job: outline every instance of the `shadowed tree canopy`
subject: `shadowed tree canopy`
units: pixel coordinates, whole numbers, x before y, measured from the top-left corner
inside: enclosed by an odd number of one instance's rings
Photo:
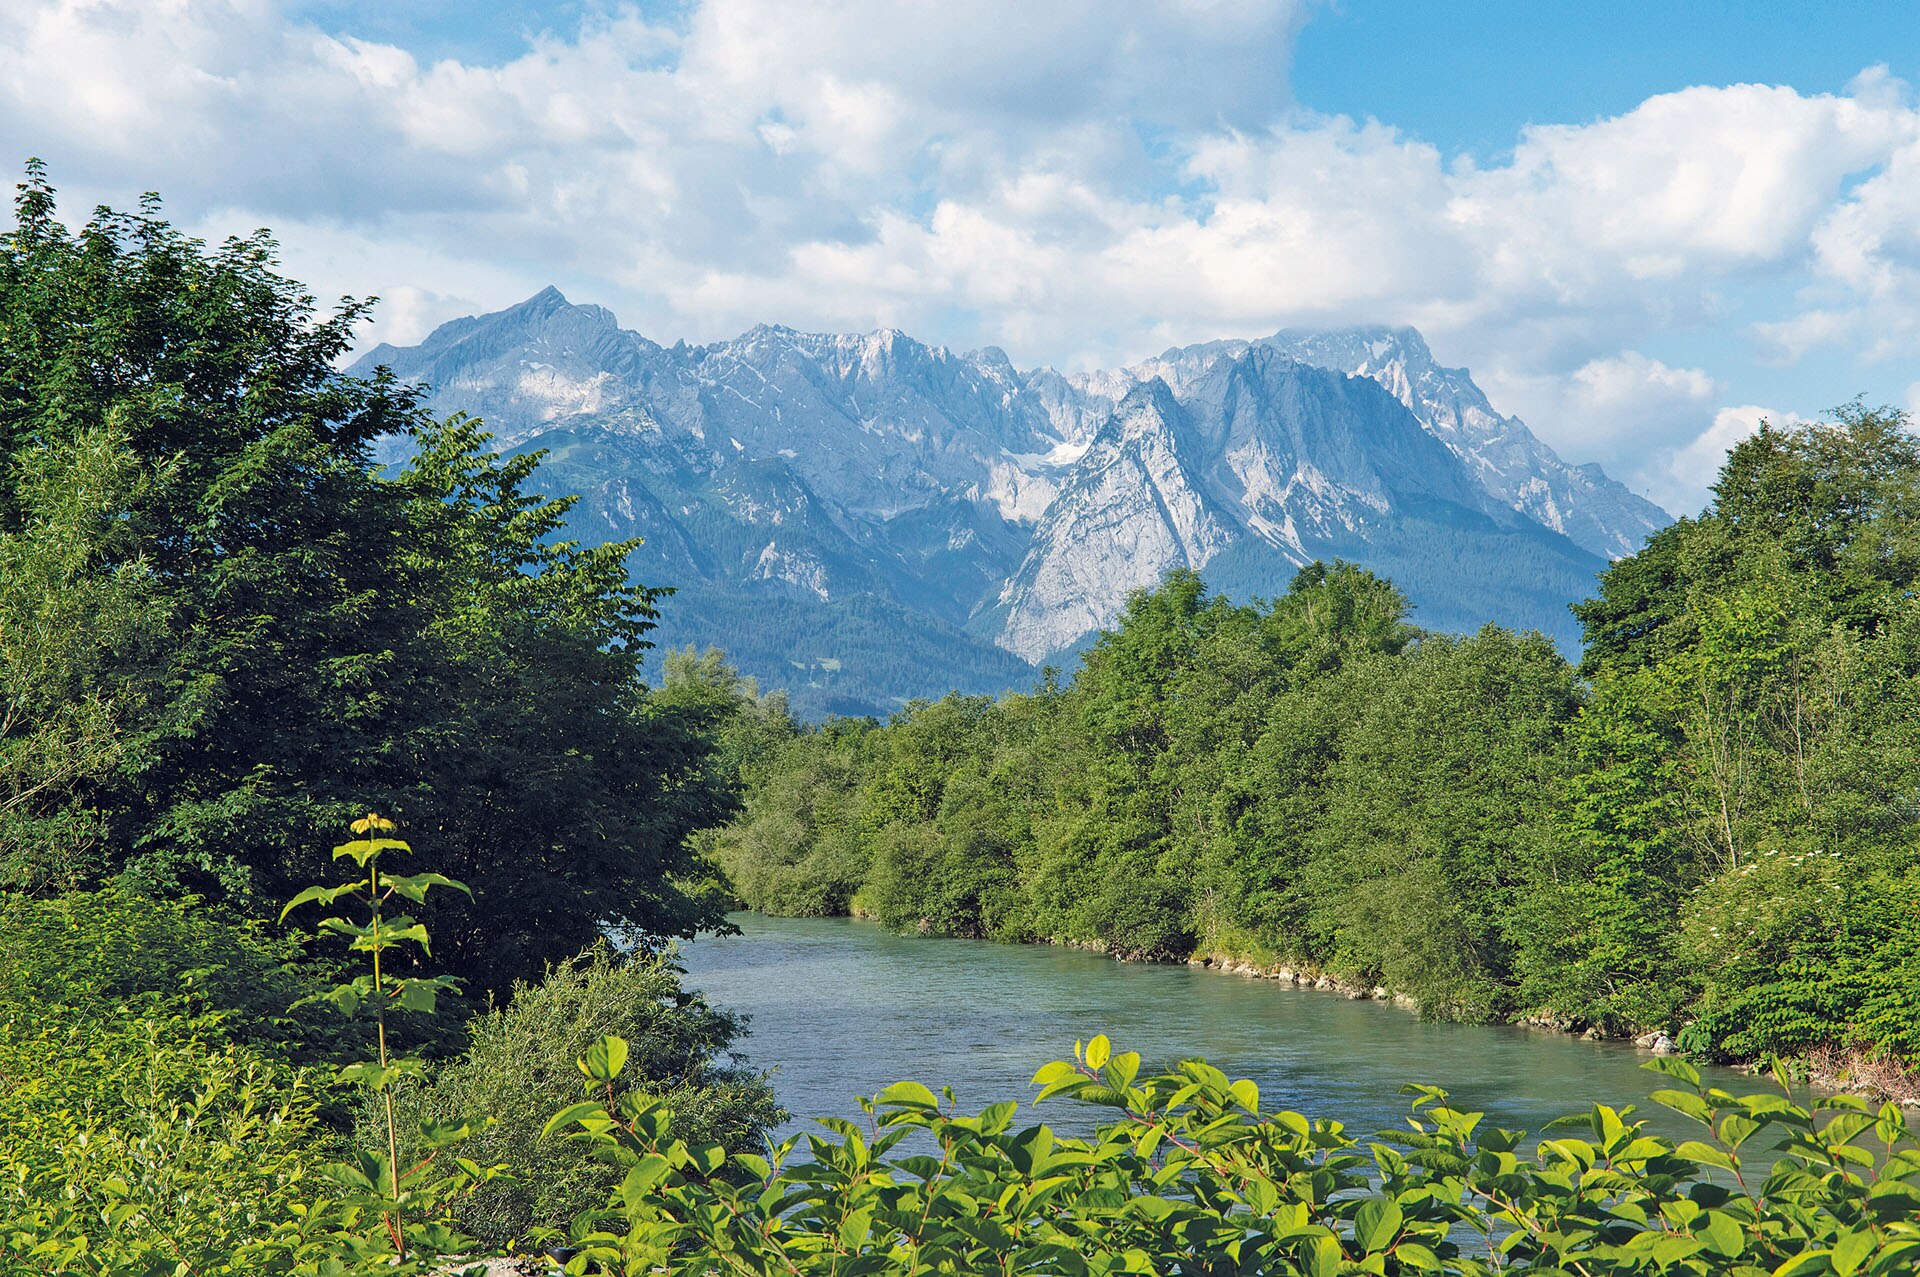
[[[499,458],[474,420],[432,421],[404,385],[335,371],[370,303],[347,299],[329,316],[276,268],[274,241],[264,232],[211,247],[170,227],[152,196],[133,214],[102,209],[76,234],[56,221],[54,192],[37,164],[20,187],[14,228],[0,240],[0,801],[0,876],[7,887],[57,891],[125,873],[153,890],[213,894],[268,913],[299,885],[333,878],[327,852],[354,813],[389,812],[433,866],[474,886],[478,906],[438,905],[429,921],[441,964],[496,989],[580,950],[604,923],[681,936],[719,920],[719,897],[680,885],[704,877],[685,836],[723,816],[731,800],[708,763],[712,707],[650,695],[639,675],[659,593],[626,581],[623,543],[586,550],[560,537],[570,502],[539,494],[538,457]],[[390,473],[373,463],[373,442],[406,434],[414,460]]]

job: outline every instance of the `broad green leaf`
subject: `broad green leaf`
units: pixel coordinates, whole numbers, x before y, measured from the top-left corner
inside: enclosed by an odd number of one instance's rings
[[[1081,1076],[1075,1066],[1064,1061],[1052,1061],[1040,1067],[1030,1081],[1031,1085],[1047,1086],[1065,1077]]]
[[[288,902],[279,915],[280,921],[284,921],[290,912],[302,904],[312,901],[319,901],[326,904],[331,904],[338,899],[357,890],[361,884],[350,883],[333,887],[311,886],[304,889],[297,894]]]
[[[1704,1124],[1711,1125],[1713,1111],[1710,1105],[1697,1094],[1665,1089],[1652,1091],[1650,1098],[1666,1107]]]
[[[669,1173],[671,1166],[667,1159],[657,1154],[648,1154],[628,1171],[620,1187],[621,1198],[629,1209],[636,1209],[653,1187]]]
[[[608,1082],[617,1077],[624,1067],[628,1057],[628,1043],[618,1036],[606,1035],[590,1046],[579,1065],[590,1079],[596,1082]]]
[[[1729,1113],[1721,1119],[1718,1133],[1722,1142],[1732,1149],[1736,1149],[1761,1128],[1762,1124],[1745,1115],[1737,1113]]]
[[[591,1121],[604,1125],[610,1121],[603,1104],[589,1101],[573,1104],[551,1116],[543,1128],[542,1137],[550,1136],[563,1128],[579,1123]]]
[[[399,982],[391,1004],[399,1010],[420,1013],[433,1013],[437,1005],[437,997],[442,988],[437,982],[429,980],[410,980]]]
[[[360,839],[333,847],[332,855],[335,860],[350,858],[363,869],[370,860],[384,850],[412,851],[406,842],[390,839]]]
[[[873,1098],[876,1104],[899,1105],[931,1110],[938,1109],[938,1101],[929,1088],[918,1082],[910,1080],[904,1080],[890,1085]]]
[[[384,1088],[402,1074],[394,1067],[383,1067],[373,1061],[359,1061],[344,1066],[337,1071],[337,1079],[343,1083],[366,1086],[375,1089]]]
[[[1439,1271],[1443,1266],[1437,1254],[1427,1246],[1417,1242],[1405,1241],[1395,1247],[1392,1253],[1404,1265],[1423,1271]]]
[[[1714,1252],[1726,1258],[1733,1258],[1742,1253],[1745,1245],[1744,1233],[1739,1223],[1721,1211],[1709,1211],[1701,1224],[1695,1227],[1694,1232],[1705,1241]]]
[[[1736,1168],[1735,1160],[1720,1149],[1699,1141],[1686,1141],[1679,1145],[1675,1151],[1678,1156],[1702,1164],[1730,1171]]]
[[[1839,1238],[1832,1247],[1831,1263],[1839,1277],[1851,1277],[1872,1254],[1877,1247],[1878,1239],[1871,1231],[1853,1231]]]
[[[1105,1034],[1097,1035],[1086,1044],[1085,1053],[1085,1060],[1088,1067],[1095,1070],[1100,1070],[1106,1065],[1111,1053],[1111,1044]]]
[[[1363,1203],[1355,1218],[1355,1240],[1369,1254],[1386,1250],[1397,1236],[1404,1223],[1403,1211],[1395,1201],[1375,1198]]]
[[[424,872],[411,875],[394,875],[382,873],[377,876],[380,887],[415,902],[423,902],[429,888],[440,886],[452,888],[464,892],[471,900],[473,893],[465,884],[437,873]]]
[[[429,1148],[443,1148],[468,1138],[486,1122],[472,1119],[448,1119],[420,1118],[417,1124],[421,1140]]]
[[[1643,1063],[1640,1067],[1649,1071],[1656,1072],[1675,1078],[1694,1088],[1698,1089],[1701,1083],[1701,1077],[1696,1067],[1684,1060],[1672,1057],[1657,1057]]]
[[[334,1006],[343,1014],[350,1017],[354,1015],[366,999],[362,990],[354,984],[342,984],[323,995],[323,1000]]]

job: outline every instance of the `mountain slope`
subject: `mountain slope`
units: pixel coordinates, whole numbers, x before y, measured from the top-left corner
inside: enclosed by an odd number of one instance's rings
[[[1218,363],[1239,359],[1252,349],[1264,349],[1310,365],[1376,381],[1403,403],[1422,425],[1467,465],[1475,482],[1502,502],[1595,554],[1610,558],[1635,552],[1650,534],[1673,520],[1665,511],[1608,477],[1598,465],[1570,466],[1515,417],[1499,415],[1465,369],[1442,367],[1414,329],[1375,326],[1332,330],[1286,330],[1258,340],[1215,341],[1176,349],[1119,370],[1064,379],[1065,387],[1053,391],[1054,415],[1057,422],[1076,420],[1110,407],[1135,384],[1157,377],[1182,397]]]
[[[1033,546],[990,616],[1000,645],[1038,660],[1115,615],[1130,590],[1154,584],[1172,567],[1205,568],[1214,588],[1241,594],[1278,594],[1298,565],[1342,556],[1368,564],[1403,585],[1428,625],[1471,628],[1490,619],[1571,639],[1575,630],[1560,601],[1585,594],[1604,561],[1510,508],[1477,484],[1465,464],[1379,383],[1299,363],[1263,345],[1248,345],[1190,368],[1177,392],[1158,376],[1135,386],[1099,431],[1034,534]]]
[[[1171,566],[1202,568],[1215,587],[1240,594],[1282,592],[1296,567],[1317,557],[1351,557],[1393,577],[1419,605],[1415,620],[1438,628],[1471,628],[1489,619],[1573,640],[1565,604],[1586,594],[1603,558],[1632,548],[1665,517],[1593,467],[1567,466],[1516,419],[1498,415],[1463,370],[1441,368],[1412,329],[1355,329],[1190,346],[1110,373],[1018,372],[1000,350],[957,353],[889,329],[862,335],[809,334],[763,324],[728,342],[667,347],[619,327],[611,313],[546,290],[507,311],[447,323],[414,348],[377,347],[355,365],[427,384],[433,409],[481,414],[505,448],[547,448],[549,486],[581,495],[571,530],[588,541],[645,537],[629,562],[637,579],[677,588],[659,635],[663,642],[719,643],[766,685],[793,687],[802,712],[887,712],[910,696],[1016,687],[1116,615],[1130,589],[1154,585]]]

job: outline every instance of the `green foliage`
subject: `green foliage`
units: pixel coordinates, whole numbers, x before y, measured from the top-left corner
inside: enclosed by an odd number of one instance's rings
[[[137,468],[122,432],[108,426],[76,432],[68,449],[35,449],[18,459],[11,477],[27,513],[16,527],[0,523],[0,887],[34,890],[70,889],[97,877],[104,863],[105,815],[94,802],[95,791],[125,759],[125,726],[141,695],[109,677],[116,661],[149,656],[163,612],[153,576],[144,561],[125,558],[128,534],[119,513],[138,488]]]
[[[1920,1008],[1920,913],[1912,905],[1920,848],[1920,451],[1901,412],[1851,405],[1829,423],[1760,431],[1731,454],[1711,507],[1606,569],[1596,598],[1575,608],[1588,636],[1582,682],[1542,637],[1487,628],[1465,639],[1422,634],[1405,623],[1406,602],[1390,584],[1351,564],[1308,565],[1280,599],[1234,607],[1186,571],[1135,597],[1068,684],[992,701],[956,697],[910,706],[883,727],[833,725],[792,735],[749,770],[744,815],[711,839],[715,856],[750,907],[786,912],[863,911],[900,930],[1099,945],[1125,957],[1246,957],[1413,996],[1427,1016],[1484,1019],[1530,1016],[1619,1035],[1659,1027],[1703,1054],[1741,1059],[1829,1051],[1912,1061]]]
[[[542,1138],[547,1116],[579,1094],[579,1061],[601,1037],[616,1036],[631,1046],[616,1094],[638,1091],[672,1106],[683,1135],[737,1149],[757,1147],[765,1130],[783,1117],[765,1080],[726,1055],[742,1023],[681,990],[677,972],[663,956],[623,958],[603,944],[572,962],[553,968],[538,985],[517,984],[511,1002],[476,1019],[469,1027],[470,1046],[460,1058],[438,1069],[417,1100],[428,1121],[459,1121],[471,1114],[486,1114],[490,1123],[462,1145],[463,1154],[479,1162],[511,1166],[515,1178],[484,1185],[460,1206],[456,1216],[463,1230],[498,1246],[538,1228],[563,1228],[580,1209],[603,1199],[620,1175],[557,1137]],[[363,1109],[362,1136],[385,1135],[379,1113]]]
[[[1242,607],[1208,593],[1194,573],[1173,573],[1159,590],[1137,594],[1115,628],[1099,637],[1071,683],[995,700],[956,697],[910,707],[879,730],[842,723],[795,734],[750,772],[745,814],[714,839],[715,856],[750,907],[788,912],[857,909],[901,930],[1101,945],[1126,957],[1179,958],[1232,945],[1418,995],[1430,1015],[1487,1017],[1513,1006],[1513,955],[1528,893],[1556,855],[1548,813],[1569,764],[1563,729],[1578,702],[1572,672],[1543,638],[1490,630],[1463,640],[1424,636],[1405,623],[1406,602],[1391,585],[1350,564],[1310,565],[1281,599]]]
[[[132,1014],[187,1017],[202,1025],[217,1025],[220,1038],[299,1062],[314,1062],[356,1052],[365,1039],[342,1031],[336,1015],[312,1004],[312,996],[327,987],[329,971],[307,958],[298,941],[269,934],[264,927],[197,900],[154,898],[123,882],[99,891],[40,898],[11,894],[0,898],[0,982],[12,1007],[63,1008],[76,1019]]]
[[[286,1273],[330,1249],[328,1210],[302,1218],[315,1199],[331,1200],[333,1188],[317,1175],[315,1098],[299,1074],[242,1045],[221,1042],[220,1028],[184,1018],[35,1007],[31,1017],[16,1003],[0,1023],[0,1120],[0,1262],[7,1272],[61,1274]]]
[[[866,876],[870,857],[858,834],[858,786],[870,724],[860,720],[838,720],[777,743],[750,776],[742,815],[710,839],[711,853],[737,893],[753,908],[796,916],[828,916],[846,913]]]
[[[1019,1125],[1011,1102],[968,1116],[918,1082],[900,1082],[863,1103],[871,1127],[826,1118],[824,1134],[790,1139],[766,1158],[676,1136],[671,1109],[640,1094],[591,1099],[558,1112],[550,1121],[625,1170],[605,1209],[580,1218],[569,1273],[907,1274],[916,1273],[1154,1274],[1575,1273],[1582,1277],[1839,1274],[1890,1277],[1920,1262],[1920,1164],[1902,1111],[1840,1097],[1803,1106],[1777,1093],[1737,1096],[1705,1087],[1687,1064],[1657,1062],[1674,1084],[1653,1098],[1698,1123],[1701,1138],[1677,1143],[1647,1134],[1629,1110],[1601,1107],[1560,1121],[1529,1150],[1525,1133],[1482,1128],[1482,1114],[1456,1110],[1442,1091],[1416,1086],[1408,1128],[1361,1143],[1335,1122],[1261,1109],[1258,1088],[1195,1059],[1143,1077],[1140,1057],[1097,1037],[1035,1075],[1039,1101],[1062,1095],[1113,1113],[1090,1139],[1061,1138],[1045,1125]],[[623,1044],[610,1038],[582,1059],[590,1097],[620,1075]],[[1750,1148],[1761,1134],[1777,1137],[1781,1154],[1760,1179]]]
[[[719,920],[725,902],[686,837],[731,810],[731,782],[712,767],[706,708],[650,694],[640,674],[659,593],[626,580],[627,543],[585,549],[562,538],[570,502],[541,496],[537,454],[500,458],[477,421],[427,419],[407,386],[335,371],[368,304],[347,299],[330,315],[278,270],[265,232],[212,248],[171,228],[152,199],[130,214],[103,210],[75,233],[54,219],[54,192],[36,165],[21,186],[13,229],[0,237],[0,887],[44,892],[90,886],[124,873],[159,894],[199,894],[261,913],[322,873],[321,837],[373,803],[410,830],[430,831],[448,872],[469,882],[487,914],[487,927],[426,902],[445,968],[497,991],[582,949],[609,923],[659,936],[688,935]],[[375,442],[404,436],[413,460],[390,473],[374,464]]]
[[[1576,609],[1588,629],[1592,693],[1575,729],[1582,759],[1565,808],[1568,852],[1557,924],[1541,930],[1528,981],[1538,1000],[1601,1023],[1684,1023],[1683,1042],[1710,1055],[1746,1058],[1827,1047],[1912,1057],[1920,1011],[1914,955],[1920,932],[1910,884],[1920,868],[1920,809],[1913,804],[1912,771],[1920,762],[1916,585],[1920,580],[1920,453],[1902,412],[1843,407],[1833,423],[1761,431],[1732,451],[1707,511],[1660,534],[1643,555],[1608,570],[1597,599]]]

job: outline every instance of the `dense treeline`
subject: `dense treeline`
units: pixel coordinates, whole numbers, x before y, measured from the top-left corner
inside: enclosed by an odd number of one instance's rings
[[[1920,599],[1920,454],[1901,413],[1850,407],[1828,424],[1762,430],[1730,455],[1710,506],[1604,572],[1597,597],[1575,608],[1588,640],[1577,671],[1544,638],[1490,628],[1463,638],[1417,632],[1392,585],[1351,564],[1309,566],[1280,599],[1236,606],[1184,572],[1134,599],[1071,680],[996,701],[956,697],[912,707],[885,725],[847,720],[792,734],[751,763],[745,813],[713,840],[715,853],[749,906],[781,913],[865,912],[892,926],[953,935],[1100,944],[1132,957],[1228,956],[1287,964],[1413,995],[1430,1015],[1490,1020],[1534,1013],[1611,1032],[1663,1026],[1697,1051],[1733,1056],[1842,1047],[1920,1056]]]

